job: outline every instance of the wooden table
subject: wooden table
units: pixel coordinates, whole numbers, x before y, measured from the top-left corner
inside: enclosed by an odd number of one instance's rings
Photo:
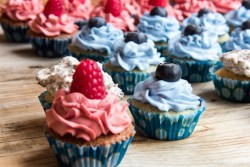
[[[218,97],[215,92],[212,82],[207,83],[193,84],[194,93],[205,99],[207,103],[207,108],[200,120],[194,132],[189,138],[179,141],[168,142],[164,141],[159,141],[146,138],[137,133],[124,158],[120,166],[126,167],[181,166],[221,166],[250,166],[250,104],[243,104],[228,102]],[[35,77],[38,70],[48,67],[59,62],[60,59],[50,59],[38,57],[33,53],[29,44],[20,44],[6,43],[2,34],[2,30],[0,30],[0,167],[30,167],[43,166],[47,167],[58,166],[55,159],[44,136],[43,132],[45,120],[45,115],[37,97],[45,89],[38,85]]]

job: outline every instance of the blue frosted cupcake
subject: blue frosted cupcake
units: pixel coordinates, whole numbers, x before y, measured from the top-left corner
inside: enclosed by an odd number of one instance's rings
[[[126,94],[133,94],[135,85],[139,82],[144,80],[149,77],[151,72],[155,71],[157,65],[163,62],[165,58],[160,58],[160,54],[154,46],[154,42],[147,38],[145,34],[137,32],[131,32],[127,34],[126,39],[122,39],[116,42],[114,46],[116,51],[110,61],[106,62],[103,66],[104,71],[105,71],[111,75],[115,83],[118,83],[118,85],[122,90]]]
[[[217,41],[218,38],[217,35],[208,31],[202,31],[200,27],[193,25],[188,25],[184,30],[183,34],[180,39],[169,44],[168,50],[169,54],[167,57],[167,61],[179,64],[181,67],[183,72],[182,74],[182,78],[187,80],[191,82],[206,82],[212,80],[209,74],[209,70],[219,59],[220,54],[221,56],[222,50],[220,45]]]
[[[173,40],[179,38],[180,34],[181,34],[179,22],[174,18],[169,18],[167,12],[165,8],[157,7],[156,7],[152,9],[150,13],[146,12],[144,15],[140,17],[140,21],[137,27],[137,30],[146,34],[148,38],[154,41],[155,42],[155,46],[160,53],[164,55],[166,55],[169,40]]]
[[[230,38],[228,33],[229,31],[229,27],[226,23],[226,20],[222,14],[216,12],[212,12],[211,10],[207,8],[203,8],[197,13],[192,14],[191,16],[185,19],[182,23],[183,26],[185,27],[190,24],[197,25],[195,26],[200,26],[203,30],[208,31],[215,33],[217,33],[218,37],[218,42],[223,46],[225,42],[229,40],[229,38]]]
[[[190,136],[196,126],[201,115],[205,109],[205,101],[196,95],[192,94],[192,88],[190,84],[185,80],[181,79],[181,69],[179,65],[170,63],[159,64],[155,72],[150,77],[136,85],[133,96],[129,100],[130,105],[129,107],[133,117],[135,121],[136,128],[141,131],[144,135],[154,139],[165,140],[178,140],[186,138]]]
[[[227,23],[230,27],[231,28],[231,32],[236,28],[241,26],[243,22],[249,19],[250,19],[250,1],[248,0],[243,0],[242,2],[242,6],[235,10],[233,10],[226,14],[225,17],[227,21]]]
[[[244,49],[249,50],[250,48],[250,21],[248,20],[244,22],[241,27],[235,29],[231,34],[230,40],[228,42],[227,41],[223,47],[223,52],[226,52],[234,50],[240,50]]]
[[[214,67],[211,71],[211,75],[217,94],[224,99],[236,102],[245,102],[249,103],[250,101],[250,50],[233,50],[235,51],[228,52],[223,54],[220,59],[223,65],[224,66],[218,65],[214,66]]]
[[[107,23],[105,19],[101,17],[95,17],[91,19],[90,19],[87,25],[83,26],[81,30],[74,38],[72,42],[68,47],[74,57],[76,57],[78,60],[87,59],[87,58],[102,62],[105,61],[109,60],[114,51],[113,45],[114,45],[115,40],[124,38],[123,32],[120,30]]]

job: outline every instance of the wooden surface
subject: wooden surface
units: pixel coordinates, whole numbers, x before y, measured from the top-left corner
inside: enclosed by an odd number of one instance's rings
[[[198,166],[237,166],[241,167],[246,166],[250,167],[250,104],[231,103],[219,98],[216,94],[211,81],[207,83],[197,84],[192,85],[195,93],[205,99],[207,103],[207,108],[200,120],[194,132],[189,138],[179,141],[167,142],[148,139],[137,134],[129,148],[120,166],[123,167],[142,167],[165,166],[169,167],[174,166],[191,166],[189,167]],[[48,67],[58,62],[61,59],[49,59],[37,57],[32,51],[30,44],[20,44],[6,43],[0,29],[0,167],[33,167],[40,166],[51,167],[58,166],[43,133],[45,118],[44,112],[39,102],[37,97],[44,89],[39,86],[35,79],[37,71],[43,68]]]

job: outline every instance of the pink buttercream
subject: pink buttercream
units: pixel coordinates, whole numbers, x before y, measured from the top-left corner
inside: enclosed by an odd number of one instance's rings
[[[241,6],[241,2],[238,0],[212,0],[215,6],[217,11],[224,14],[232,10],[239,8]]]
[[[7,16],[12,20],[17,21],[26,21],[34,19],[36,16],[38,14],[42,12],[43,8],[42,2],[39,0],[8,0],[6,4],[6,11],[5,11]]]
[[[126,111],[128,106],[127,102],[123,104],[118,103],[118,98],[113,93],[108,92],[105,98],[101,100],[91,99],[86,98],[83,94],[79,93],[72,93],[66,92],[63,88],[57,92],[54,98],[52,108],[46,111],[46,120],[48,127],[61,136],[68,134],[70,134],[74,137],[84,139],[85,141],[89,141],[94,140],[98,137],[102,135],[107,135],[108,133],[117,134],[125,130],[131,123],[131,119]]]
[[[66,15],[67,14],[64,14],[60,17],[58,17],[52,14],[47,18],[43,13],[41,13],[33,20],[29,22],[29,26],[33,32],[34,32],[38,34],[43,34],[46,36],[57,36],[61,34],[62,33],[70,34],[78,30],[78,26],[74,24],[74,20]]]

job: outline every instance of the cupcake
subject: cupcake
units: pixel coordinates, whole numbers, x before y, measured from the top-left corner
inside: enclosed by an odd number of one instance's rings
[[[85,59],[87,58],[102,62],[105,61],[109,60],[114,51],[113,46],[114,42],[118,39],[122,39],[124,36],[122,31],[107,23],[105,19],[101,17],[95,17],[90,19],[87,25],[83,26],[82,30],[74,37],[72,42],[68,47],[74,57],[75,57],[79,60]]]
[[[51,108],[52,104],[52,102],[57,91],[58,91],[62,88],[66,89],[64,90],[69,90],[72,82],[72,77],[74,73],[76,68],[79,64],[80,62],[76,59],[70,56],[68,56],[63,58],[61,62],[55,65],[50,68],[43,69],[38,72],[36,78],[38,82],[41,86],[46,88],[46,91],[42,93],[41,94],[38,98],[43,107],[44,111]],[[115,95],[120,99],[122,99],[124,95],[120,88],[119,88],[117,84],[114,84],[114,83],[110,75],[102,71],[102,74],[104,79],[104,83],[107,90],[108,90]],[[100,68],[102,69],[102,65],[99,63],[97,63]]]
[[[1,18],[3,14],[6,7],[4,6],[6,5],[0,4],[0,16]]]
[[[224,99],[236,102],[245,102],[249,103],[250,101],[250,50],[236,50],[222,54],[220,58],[221,62],[222,62],[223,66],[215,66],[211,71],[211,77],[212,77],[215,89],[218,95]]]
[[[182,23],[183,26],[185,27],[190,24],[196,25],[199,26],[206,31],[209,31],[217,33],[218,37],[218,42],[223,46],[225,42],[229,40],[230,37],[228,33],[229,32],[229,28],[227,24],[226,25],[226,20],[222,14],[216,12],[212,12],[210,9],[206,8],[203,8],[197,13],[192,14],[191,16],[185,19]]]
[[[224,14],[225,14],[232,10],[239,8],[241,6],[241,2],[238,0],[219,0],[221,1],[216,0],[212,0],[213,3],[215,7],[217,12]]]
[[[69,55],[69,52],[67,48],[68,44],[70,44],[73,37],[77,32],[78,27],[74,24],[74,20],[67,15],[68,14],[63,13],[63,2],[60,0],[48,0],[48,1],[43,12],[38,15],[35,19],[29,22],[29,27],[28,34],[31,40],[32,47],[35,52],[40,56],[47,57],[61,57]]]
[[[150,13],[146,12],[143,16],[141,16],[139,24],[137,26],[137,30],[146,34],[149,39],[153,40],[157,49],[162,55],[166,54],[167,47],[169,40],[173,40],[179,38],[180,34],[181,34],[179,22],[174,18],[169,18],[168,15],[167,11],[163,8],[159,7],[156,7],[152,9]]]
[[[248,20],[244,22],[241,27],[235,29],[231,34],[230,40],[224,44],[226,45],[223,46],[223,51],[226,52],[234,50],[239,50],[243,49],[250,50],[250,20]]]
[[[219,60],[219,56],[221,55],[222,51],[221,47],[217,41],[218,38],[216,34],[209,31],[204,31],[199,27],[191,24],[184,29],[183,34],[178,40],[173,42],[169,44],[167,60],[170,62],[176,63],[180,65],[182,69],[183,73],[182,74],[182,78],[187,80],[191,82],[205,82],[211,80],[209,73],[209,69]]]
[[[116,96],[108,91],[106,91],[103,80],[101,70],[93,60],[83,60],[78,66],[73,76],[73,81],[69,92],[64,89],[61,89],[57,92],[53,101],[52,108],[46,111],[46,125],[45,134],[49,144],[53,151],[58,162],[59,166],[91,166],[95,167],[104,166],[118,166],[124,156],[129,145],[135,133],[131,119],[128,114],[127,111],[128,104],[120,102]]]
[[[43,8],[42,3],[40,0],[28,0],[24,1],[8,0],[5,4],[4,6],[0,7],[1,8],[5,8],[3,15],[0,18],[0,22],[3,29],[6,40],[10,42],[14,42],[25,43],[29,42],[29,38],[26,33],[27,33],[28,27],[28,22],[36,17],[37,14],[41,13]]]
[[[142,132],[146,136],[150,138],[161,140],[178,140],[186,138],[190,136],[196,126],[201,115],[205,109],[205,101],[196,95],[192,94],[192,87],[186,80],[180,79],[182,71],[179,65],[170,63],[159,64],[154,74],[153,72],[150,77],[143,81],[138,83],[135,88],[133,96],[129,100],[129,108],[131,112],[134,119],[136,128]]]
[[[237,9],[231,11],[225,15],[225,17],[229,26],[230,26],[232,32],[235,28],[236,28],[241,26],[243,22],[249,19],[250,19],[250,0],[243,0],[242,2],[242,6]]]
[[[127,34],[125,39],[122,39],[116,42],[114,47],[116,51],[111,59],[103,65],[103,70],[110,74],[114,81],[121,88],[124,93],[128,95],[133,94],[135,85],[139,82],[148,78],[151,72],[155,71],[157,65],[163,62],[165,58],[160,58],[160,54],[154,46],[154,42],[147,38],[145,34],[138,32],[131,32]]]

